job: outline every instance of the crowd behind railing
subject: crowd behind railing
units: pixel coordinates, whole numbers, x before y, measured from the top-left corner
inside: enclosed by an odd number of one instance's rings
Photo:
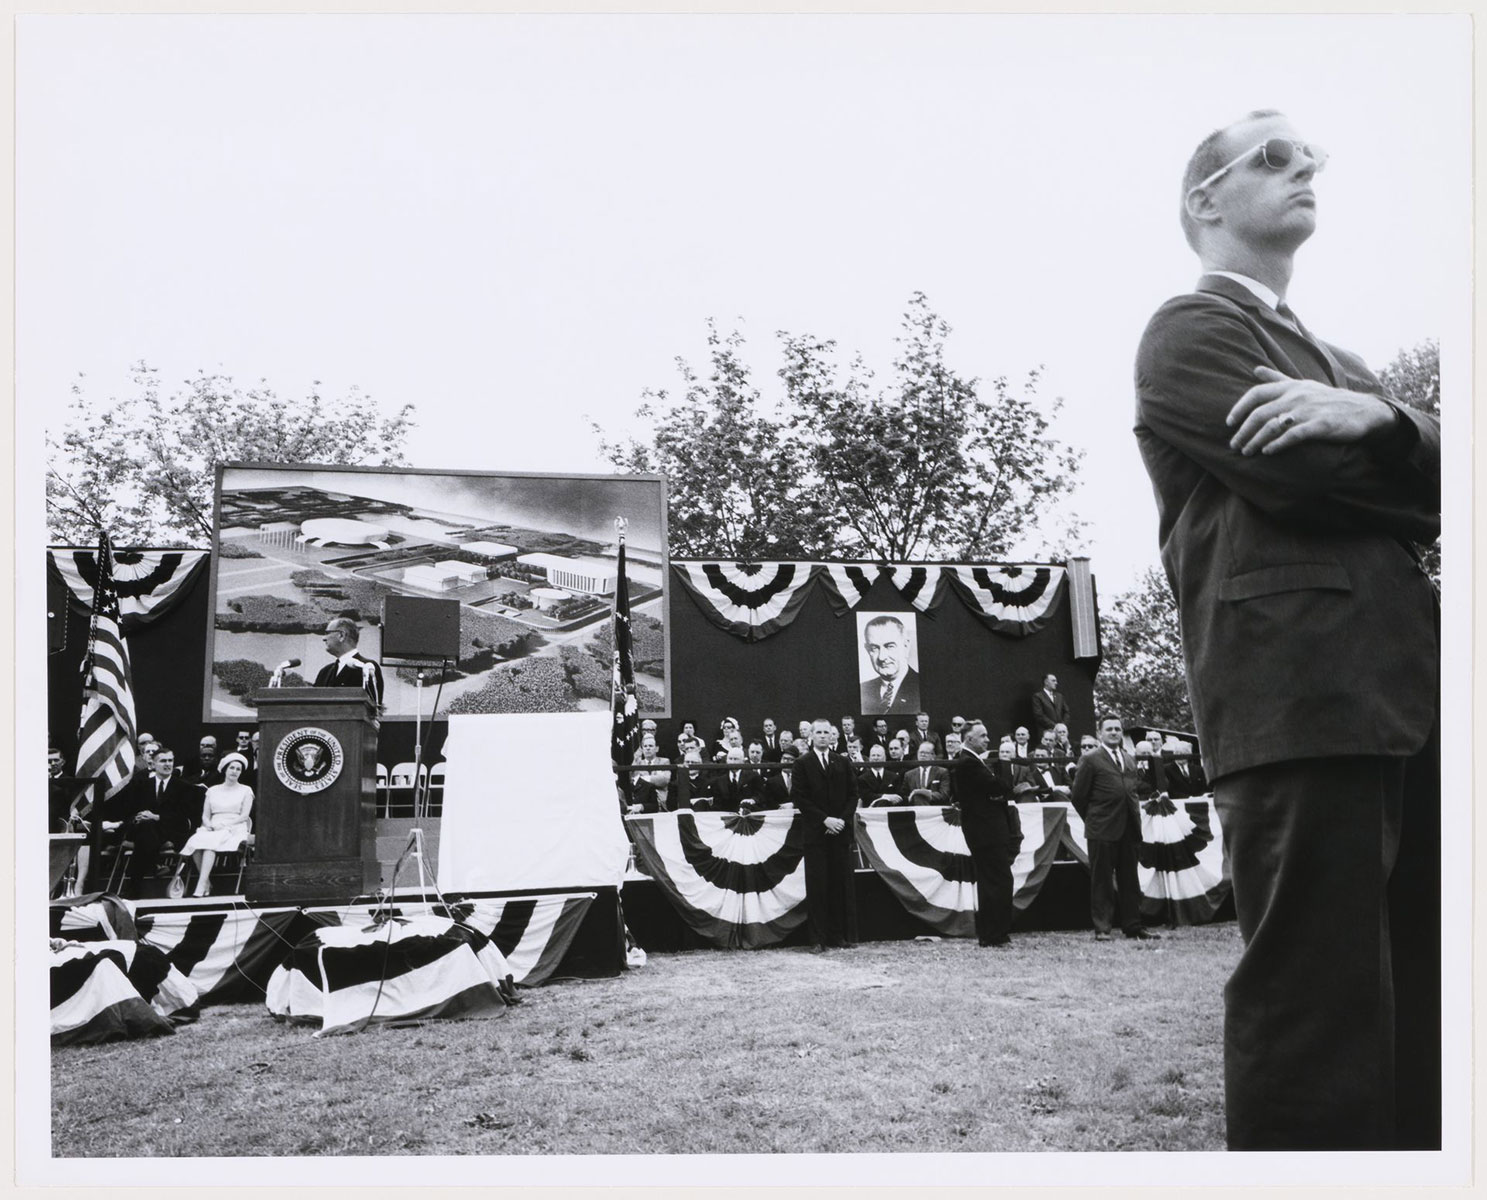
[[[798,757],[812,748],[811,720],[782,725],[767,715],[747,737],[735,717],[723,717],[711,742],[698,735],[694,721],[682,720],[671,753],[661,746],[656,721],[642,721],[640,746],[631,765],[617,766],[621,809],[631,815],[679,810],[757,812],[790,808],[791,771]],[[879,718],[860,733],[856,718],[847,714],[831,725],[829,751],[845,756],[854,764],[861,806],[955,805],[953,763],[962,750],[964,733],[984,721],[954,716],[943,729],[935,729],[928,713],[919,713],[912,723],[891,732],[886,718]],[[1067,800],[1079,758],[1099,745],[1094,733],[1084,733],[1072,742],[1066,722],[1057,722],[1033,735],[1032,726],[1021,725],[1000,735],[993,757],[1005,763],[1014,800],[1025,803]],[[1141,795],[1182,799],[1207,794],[1208,785],[1191,741],[1152,729],[1138,736],[1127,735],[1123,749],[1135,761]]]

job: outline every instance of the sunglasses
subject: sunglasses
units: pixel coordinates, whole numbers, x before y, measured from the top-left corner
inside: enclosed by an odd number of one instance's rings
[[[1314,173],[1323,170],[1328,158],[1327,152],[1317,145],[1298,142],[1285,138],[1272,138],[1247,150],[1220,168],[1189,191],[1206,188],[1252,156],[1258,155],[1258,164],[1275,171],[1281,171],[1290,166],[1298,153],[1312,161]]]

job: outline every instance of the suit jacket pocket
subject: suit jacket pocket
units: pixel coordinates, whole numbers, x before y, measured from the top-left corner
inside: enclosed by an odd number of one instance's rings
[[[1292,563],[1259,568],[1234,575],[1222,581],[1219,588],[1219,598],[1224,601],[1237,602],[1263,596],[1295,591],[1317,589],[1351,592],[1352,585],[1346,568],[1339,563]]]

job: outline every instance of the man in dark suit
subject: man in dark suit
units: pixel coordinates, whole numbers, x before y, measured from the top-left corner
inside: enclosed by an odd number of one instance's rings
[[[911,768],[905,773],[902,786],[907,804],[919,806],[944,806],[950,803],[949,773],[945,767],[924,765],[941,756],[934,742],[927,739],[919,744],[916,759],[922,764]]]
[[[1245,951],[1225,993],[1226,1118],[1230,1148],[1277,1149],[1431,1148],[1440,1146],[1439,610],[1415,548],[1439,535],[1439,421],[1393,401],[1359,358],[1314,337],[1284,303],[1296,251],[1316,228],[1314,177],[1325,157],[1276,112],[1258,112],[1204,139],[1185,170],[1181,224],[1205,271],[1195,291],[1164,303],[1149,323],[1138,352],[1136,435],[1157,497],[1163,563],[1178,604],[1196,728],[1222,823]]]
[[[365,689],[373,704],[380,708],[385,694],[381,666],[358,652],[359,630],[356,622],[346,617],[338,617],[329,621],[323,634],[325,649],[334,659],[316,675],[315,687],[360,687]]]
[[[1122,750],[1123,726],[1119,717],[1106,716],[1099,722],[1099,746],[1081,757],[1070,792],[1071,803],[1085,824],[1091,880],[1091,914],[1097,940],[1109,940],[1117,908],[1121,929],[1127,938],[1155,939],[1159,936],[1142,927],[1140,911],[1141,894],[1137,874],[1138,851],[1141,840],[1137,793],[1138,779],[1134,760]]]
[[[105,806],[105,831],[117,820],[119,840],[128,839],[134,844],[129,873],[137,894],[141,882],[157,873],[161,848],[167,844],[180,848],[201,821],[204,794],[202,790],[175,775],[173,751],[161,745],[155,752],[151,773],[133,780]]]
[[[780,762],[780,752],[781,748],[777,725],[774,719],[770,717],[765,717],[762,722],[762,730],[759,741],[763,751],[763,761],[770,762]]]
[[[215,736],[209,734],[202,737],[199,742],[197,761],[185,768],[181,774],[187,783],[205,790],[224,781],[218,764],[219,756],[218,744]]]
[[[1043,731],[1061,723],[1067,725],[1072,718],[1066,698],[1058,690],[1057,676],[1051,673],[1044,677],[1041,688],[1032,694],[1031,703],[1034,734],[1040,738]]]
[[[792,771],[791,800],[801,813],[805,837],[804,859],[810,935],[820,949],[855,945],[856,920],[852,853],[855,837],[851,824],[859,800],[855,768],[845,757],[830,750],[832,727],[824,718],[812,722],[812,747],[803,753]]]
[[[779,809],[790,803],[792,768],[798,757],[798,752],[793,744],[784,748],[781,753],[780,770],[767,772],[762,797],[756,808],[761,811]]]
[[[655,735],[648,732],[642,736],[640,747],[634,759],[634,765],[647,767],[643,770],[631,773],[630,802],[628,809],[629,813],[655,813],[667,810],[667,797],[672,778],[669,760],[659,755]]]
[[[1014,894],[1012,864],[1015,853],[1012,822],[1016,817],[1008,803],[1011,793],[1007,777],[986,762],[990,742],[984,723],[969,725],[964,735],[964,745],[950,769],[954,792],[960,811],[962,830],[970,852],[977,888],[976,931],[980,946],[1009,947]]]
[[[916,714],[914,728],[908,731],[911,743],[915,750],[916,755],[919,746],[926,742],[931,743],[936,752],[935,757],[940,757],[943,749],[942,737],[933,731],[930,724],[930,716],[926,711]]]
[[[884,614],[869,620],[863,631],[864,648],[874,673],[872,678],[861,683],[860,690],[861,711],[865,714],[916,714],[920,707],[919,674],[910,666],[911,644],[908,628],[903,618]]]
[[[763,781],[757,770],[750,766],[743,750],[733,746],[727,751],[726,762],[728,770],[714,774],[712,810],[738,812],[745,806],[752,806],[762,797]]]
[[[857,770],[859,796],[861,803],[870,806],[897,805],[903,802],[900,786],[899,768],[888,763],[882,747],[875,744],[868,752],[868,761]]]

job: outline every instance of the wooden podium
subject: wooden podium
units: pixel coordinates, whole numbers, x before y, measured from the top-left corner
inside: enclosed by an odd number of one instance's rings
[[[256,845],[244,882],[245,898],[252,903],[343,903],[379,888],[380,870],[376,855],[375,743],[379,726],[372,703],[362,688],[298,688],[261,689],[255,696],[259,717],[260,745],[253,822]]]

